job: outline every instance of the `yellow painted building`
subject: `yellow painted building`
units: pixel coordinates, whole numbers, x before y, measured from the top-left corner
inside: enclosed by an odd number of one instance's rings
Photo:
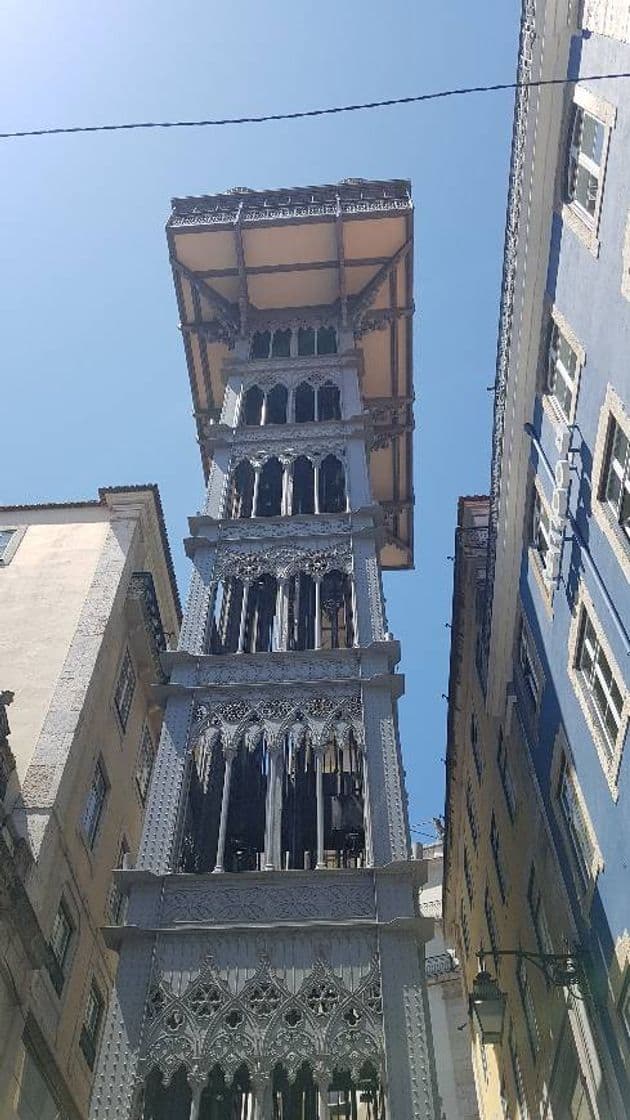
[[[504,952],[522,950],[536,954],[567,954],[577,935],[525,737],[515,695],[509,688],[500,720],[490,716],[476,667],[486,569],[488,499],[481,497],[460,499],[456,547],[449,709],[447,792],[447,836],[444,901],[447,934],[456,946],[466,998],[470,995],[478,968],[477,953],[482,947],[486,954],[485,964],[507,997],[503,1037],[500,1045],[485,1045],[471,1022],[471,1047],[481,1120],[524,1120],[533,1115],[561,1120],[590,1120],[591,1114],[580,1102],[583,1078],[590,1077],[596,1095],[602,1077],[587,1003],[574,991],[554,986],[541,967]]]
[[[177,641],[180,609],[157,487],[104,488],[95,502],[0,508],[0,676],[11,733],[4,736],[0,760],[3,826],[0,835],[0,1114],[4,1120],[77,1120],[86,1115],[100,1033],[116,968],[116,956],[106,949],[100,928],[117,921],[122,900],[112,885],[111,870],[125,858],[133,864],[139,841],[152,763],[163,715],[154,687],[163,680],[160,653]]]

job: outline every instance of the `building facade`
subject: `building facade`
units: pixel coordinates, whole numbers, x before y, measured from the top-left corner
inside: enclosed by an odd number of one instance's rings
[[[480,944],[489,952],[486,962],[509,998],[502,1042],[492,1048],[473,1042],[481,1115],[615,1118],[629,1115],[630,907],[627,876],[630,851],[630,762],[625,748],[630,710],[630,539],[629,422],[630,380],[626,355],[630,326],[628,153],[630,149],[630,91],[626,80],[595,77],[629,71],[628,5],[616,3],[525,2],[519,60],[520,81],[569,76],[565,85],[519,89],[515,116],[498,352],[490,497],[486,505],[488,551],[471,545],[484,504],[465,499],[460,504],[457,536],[448,749],[446,908],[450,929],[466,961],[465,982],[470,992]],[[580,983],[562,986],[553,968],[521,954],[573,954],[582,974]]]
[[[385,623],[380,567],[404,568],[412,564],[411,417],[412,209],[408,183],[352,180],[335,186],[264,192],[236,190],[223,195],[174,201],[167,233],[207,483],[204,511],[190,519],[191,588],[178,651],[169,655],[165,716],[139,858],[116,878],[130,898],[125,922],[108,935],[120,948],[117,994],[110,1010],[92,1104],[93,1120],[249,1118],[397,1120],[435,1117],[435,1087],[421,963],[431,924],[418,913],[418,889],[425,873],[422,859],[412,860],[395,707],[404,682],[395,669],[400,652]]]
[[[169,632],[172,644],[179,630],[179,606],[157,488],[152,486],[102,489],[97,502],[0,508],[0,672],[11,730],[0,728],[0,790],[2,817],[0,836],[0,1114],[8,1120],[76,1120],[87,1115],[96,1057],[116,966],[116,956],[105,945],[100,927],[119,916],[124,902],[111,877],[111,869],[137,852],[150,772],[163,714],[153,689],[165,678],[159,660]]]
[[[420,891],[420,914],[435,921],[433,936],[426,946],[425,967],[429,1013],[435,1057],[438,1098],[437,1113],[441,1120],[479,1120],[476,1093],[467,1027],[467,1006],[463,998],[459,959],[446,938],[443,921],[443,843],[439,841],[429,845],[422,845],[422,853],[427,865],[427,881]]]

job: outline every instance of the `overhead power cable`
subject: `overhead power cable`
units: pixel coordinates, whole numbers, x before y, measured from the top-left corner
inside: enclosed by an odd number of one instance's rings
[[[577,80],[584,82],[629,78],[630,72],[581,75],[577,79],[568,77],[521,82],[500,83],[439,90],[411,96],[394,98],[322,108],[260,115],[195,120],[147,121],[81,126],[69,126],[0,132],[0,139],[7,139],[56,135],[158,129],[215,127],[302,119],[425,102],[474,94],[573,84]]]

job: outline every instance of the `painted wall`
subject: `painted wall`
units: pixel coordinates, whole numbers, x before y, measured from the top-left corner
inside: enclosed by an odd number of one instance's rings
[[[620,684],[626,695],[630,686],[630,669],[627,640],[630,633],[630,596],[628,586],[630,543],[617,532],[617,546],[601,528],[603,512],[593,465],[597,457],[597,433],[609,385],[613,387],[627,411],[630,406],[630,301],[621,293],[625,242],[630,203],[628,156],[630,149],[630,89],[627,82],[612,80],[588,83],[584,87],[616,108],[616,118],[610,134],[596,256],[558,213],[554,214],[546,293],[563,315],[585,351],[572,442],[570,508],[593,563],[586,562],[576,544],[565,544],[561,582],[550,609],[536,577],[534,556],[524,551],[520,594],[533,633],[546,681],[540,714],[531,732],[531,753],[553,825],[555,790],[551,772],[553,746],[559,726],[564,727],[603,862],[591,899],[576,886],[565,837],[553,828],[564,877],[581,937],[589,944],[605,992],[610,969],[613,998],[619,999],[629,958],[628,864],[630,859],[630,759],[627,748],[622,754],[617,787],[612,791],[594,744],[594,738],[569,675],[569,638],[579,583],[585,585],[621,676]],[[630,45],[597,35],[573,39],[572,60],[583,75],[627,71],[630,67]],[[553,466],[559,456],[554,443],[557,426],[539,399],[534,403],[533,420],[547,459]],[[603,1019],[613,1055],[623,1050],[624,1038],[614,1008]],[[546,496],[551,499],[551,482],[535,451],[532,460]],[[594,563],[607,595],[591,569]],[[601,510],[599,518],[592,515],[598,502]],[[561,161],[559,175],[566,171]]]
[[[84,603],[108,529],[105,511],[94,511],[88,520],[80,519],[75,510],[66,510],[63,518],[56,512],[37,511],[0,514],[0,526],[29,525],[10,563],[0,567],[0,676],[2,687],[14,691],[15,697],[11,709],[11,743],[20,780],[24,778]]]

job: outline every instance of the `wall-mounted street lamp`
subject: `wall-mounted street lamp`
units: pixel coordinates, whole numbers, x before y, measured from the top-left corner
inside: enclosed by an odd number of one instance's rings
[[[499,987],[497,981],[484,967],[485,954],[482,947],[478,952],[479,971],[474,979],[469,1000],[469,1014],[478,1027],[483,1044],[488,1045],[500,1043],[502,1038],[506,1001],[506,997]],[[569,954],[552,954],[534,953],[518,949],[493,951],[493,956],[512,956],[528,961],[540,969],[555,987],[566,987],[579,986],[584,980],[583,951],[578,949]]]

